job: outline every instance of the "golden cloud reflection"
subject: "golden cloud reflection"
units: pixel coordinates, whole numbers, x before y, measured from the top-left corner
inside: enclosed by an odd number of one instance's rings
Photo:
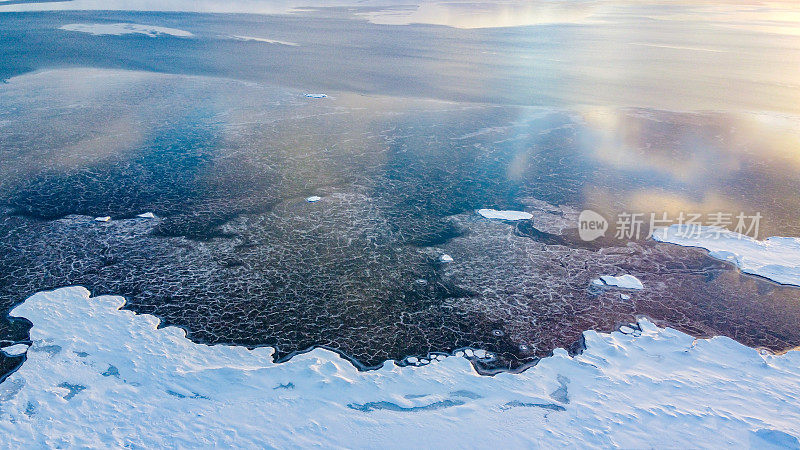
[[[524,0],[513,0],[509,1],[487,2],[423,2],[415,6],[395,8],[388,8],[361,14],[374,23],[397,25],[417,23],[448,26],[458,28],[490,28],[553,24],[573,24],[590,23],[602,9],[602,2],[578,1],[565,2],[561,1]]]
[[[631,180],[629,188],[614,188],[599,178],[596,183],[588,183],[583,190],[587,204],[616,216],[620,212],[666,213],[671,217],[690,212],[706,215],[718,212],[754,214],[758,211],[765,216],[764,232],[776,234],[800,227],[796,212],[800,209],[799,186],[797,174],[800,169],[800,121],[793,117],[760,114],[684,113],[592,108],[583,110],[580,116],[587,129],[581,142],[582,152],[603,167],[618,172],[622,178]]]

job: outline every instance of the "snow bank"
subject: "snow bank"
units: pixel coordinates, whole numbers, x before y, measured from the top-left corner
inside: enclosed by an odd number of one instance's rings
[[[640,290],[644,288],[642,282],[634,276],[629,274],[618,276],[611,276],[607,275],[601,276],[597,279],[593,280],[592,284],[603,287],[615,287],[625,289],[629,289]]]
[[[703,248],[709,251],[709,255],[718,259],[735,263],[743,272],[758,275],[780,283],[800,286],[800,238],[784,237],[771,237],[762,241],[756,240],[744,235],[713,226],[687,228],[678,225],[658,229],[653,235],[654,240],[680,245]]]
[[[194,36],[190,32],[178,29],[148,25],[129,23],[91,24],[74,23],[61,26],[60,30],[88,33],[94,35],[113,35],[136,34],[144,34],[153,37],[161,35],[169,35],[177,37],[189,37]]]
[[[504,210],[484,209],[480,209],[476,212],[482,216],[489,219],[496,219],[514,221],[531,219],[533,216],[526,212],[520,211]]]
[[[658,328],[646,320],[624,333],[585,332],[586,352],[572,359],[562,349],[524,373],[479,377],[464,357],[449,357],[423,366],[402,368],[388,362],[378,371],[360,372],[330,351],[318,349],[279,365],[271,362],[272,349],[192,344],[181,330],[173,327],[157,328],[157,318],[119,310],[125,300],[111,296],[90,298],[86,289],[74,287],[33,295],[11,313],[32,320],[32,345],[21,368],[0,385],[0,434],[9,447],[113,447],[194,447],[199,446],[274,447],[401,447],[418,438],[426,446],[545,447],[569,445],[577,447],[735,447],[796,444],[800,431],[800,405],[796,400],[800,387],[800,351],[778,356],[762,354],[725,337],[698,341],[675,330]]]

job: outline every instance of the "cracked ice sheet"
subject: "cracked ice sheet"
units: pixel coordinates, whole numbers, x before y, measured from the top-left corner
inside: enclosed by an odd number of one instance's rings
[[[172,327],[157,329],[158,318],[120,309],[125,299],[112,296],[90,297],[85,288],[73,287],[33,295],[11,313],[32,320],[32,350],[38,347],[58,348],[55,352],[31,351],[21,369],[0,385],[0,431],[11,445],[78,446],[186,446],[207,445],[274,446],[315,445],[356,447],[397,446],[422,430],[427,445],[558,445],[568,440],[578,445],[639,447],[667,445],[679,447],[796,444],[800,431],[800,406],[793,400],[800,389],[800,353],[795,351],[779,356],[764,354],[725,338],[695,341],[691,336],[642,321],[640,334],[585,332],[587,351],[572,359],[562,349],[522,374],[501,373],[491,378],[476,375],[465,358],[449,357],[426,366],[401,368],[388,362],[378,371],[358,372],[350,363],[321,348],[278,365],[270,361],[271,349],[194,344],[185,338],[182,330]],[[114,376],[104,376],[114,367]]]
[[[762,241],[717,227],[709,226],[688,228],[677,225],[661,228],[652,235],[654,240],[683,246],[704,248],[709,251],[709,256],[736,264],[743,272],[758,275],[780,283],[800,286],[800,238],[792,237],[770,237]]]

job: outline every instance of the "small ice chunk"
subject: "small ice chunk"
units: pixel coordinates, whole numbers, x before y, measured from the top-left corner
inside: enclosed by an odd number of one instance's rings
[[[23,354],[28,350],[29,346],[26,344],[15,344],[10,346],[4,347],[0,350],[8,356],[18,356]]]
[[[465,349],[465,355],[468,357],[473,357],[474,355],[474,351],[471,349]]]
[[[139,218],[153,219],[157,217],[151,212],[147,212],[137,215],[138,219]]]
[[[622,293],[619,294],[620,299],[624,300],[628,300],[632,297],[628,294]]]
[[[592,284],[596,286],[602,286],[615,287],[625,289],[629,289],[640,290],[644,288],[642,282],[634,276],[629,274],[618,276],[612,276],[606,275],[602,276],[598,279],[592,280]]]
[[[321,98],[325,98],[329,97],[325,94],[319,93],[307,93],[306,92],[305,97],[310,98],[315,98],[319,99]]]
[[[320,201],[323,198],[319,196],[309,196],[311,197],[307,197],[306,200],[307,202],[312,203]]]
[[[634,332],[634,329],[630,328],[632,327],[625,326],[621,326],[619,329],[620,332],[624,334],[630,334]]]
[[[410,364],[417,364],[419,361],[420,360],[416,357],[410,356],[412,357],[409,357],[405,360]]]
[[[444,254],[440,256],[439,261],[443,263],[447,263],[452,262],[454,261],[452,257],[448,254]]]
[[[484,209],[480,209],[476,212],[483,217],[490,219],[496,219],[512,221],[525,220],[531,219],[533,216],[529,213],[522,211],[504,210]]]
[[[101,217],[96,217],[94,220],[97,222],[108,222],[112,219],[111,218],[110,216],[105,216]]]

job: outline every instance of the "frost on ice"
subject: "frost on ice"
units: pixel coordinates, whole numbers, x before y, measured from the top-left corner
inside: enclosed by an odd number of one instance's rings
[[[425,446],[474,446],[476,442],[513,447],[548,447],[570,442],[582,447],[698,447],[797,446],[800,429],[800,406],[795,400],[800,388],[800,352],[792,351],[782,355],[761,354],[728,338],[697,340],[676,330],[660,328],[645,320],[614,333],[584,332],[586,351],[572,358],[562,348],[522,374],[501,373],[493,377],[478,376],[464,357],[437,357],[427,365],[400,367],[387,361],[379,370],[361,372],[334,353],[318,348],[279,365],[272,362],[272,349],[198,344],[188,341],[183,330],[173,327],[158,328],[159,319],[121,309],[125,300],[111,295],[91,298],[85,288],[75,287],[35,294],[13,310],[11,315],[32,320],[32,346],[22,367],[0,385],[0,431],[9,447],[23,447],[35,442],[54,447],[193,447],[201,443],[218,446],[257,447],[286,447],[320,445],[327,447],[395,447],[412,435],[425,435]]]
[[[60,27],[61,30],[79,32],[95,35],[110,35],[143,34],[152,37],[156,37],[160,35],[168,35],[176,37],[190,37],[194,35],[187,31],[171,28],[131,23],[113,23],[107,24],[99,23],[91,24],[76,23],[72,24],[67,24]]]
[[[613,276],[605,275],[593,280],[592,284],[599,287],[614,287],[624,289],[640,290],[644,288],[642,282],[634,276],[629,274],[618,276]]]
[[[533,216],[529,213],[521,211],[505,210],[484,209],[480,209],[476,212],[483,217],[490,219],[495,219],[512,221],[527,220],[531,219]]]
[[[770,237],[762,241],[714,226],[696,227],[689,230],[679,225],[674,225],[657,230],[652,236],[657,241],[686,246],[703,248],[709,251],[709,256],[736,264],[742,272],[758,275],[780,283],[800,286],[800,238],[790,237]]]

